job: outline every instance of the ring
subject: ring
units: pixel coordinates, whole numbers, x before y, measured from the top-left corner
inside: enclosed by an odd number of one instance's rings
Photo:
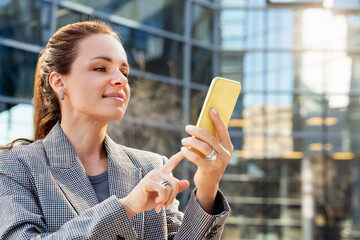
[[[205,156],[206,159],[211,160],[216,160],[217,156],[217,153],[213,148],[210,154]]]
[[[171,185],[168,180],[163,180],[159,183],[165,187],[167,185],[171,186]]]

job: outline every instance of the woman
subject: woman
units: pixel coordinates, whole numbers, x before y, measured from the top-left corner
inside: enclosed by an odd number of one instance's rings
[[[125,51],[119,38],[108,26],[100,22],[82,22],[64,26],[54,34],[40,55],[37,66],[34,88],[34,125],[36,142],[27,145],[10,148],[0,153],[0,239],[179,239],[220,239],[225,219],[229,212],[229,207],[218,187],[220,179],[230,159],[232,146],[227,129],[214,108],[210,115],[218,131],[220,142],[202,129],[188,125],[185,131],[196,138],[189,137],[182,140],[183,148],[169,159],[153,153],[132,149],[114,143],[106,134],[107,124],[111,121],[118,121],[124,116],[130,96],[130,89],[128,83],[129,68]],[[193,192],[184,214],[178,211],[178,202],[175,198],[178,193],[188,188],[189,184],[187,180],[178,180],[172,176],[171,172],[184,157],[197,165],[197,171],[194,177],[196,188]],[[197,148],[204,156],[217,152],[217,157],[213,162],[189,150],[189,147]]]

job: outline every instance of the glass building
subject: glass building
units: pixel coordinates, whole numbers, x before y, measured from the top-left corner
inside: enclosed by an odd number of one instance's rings
[[[169,156],[179,150],[181,138],[185,136],[184,125],[188,123],[195,124],[211,80],[215,75],[241,81],[243,89],[230,122],[229,129],[235,150],[220,184],[232,208],[222,239],[290,240],[295,239],[360,239],[360,127],[357,123],[360,119],[360,0],[130,0],[0,0],[0,146],[18,137],[33,138],[31,101],[34,73],[38,54],[56,29],[69,23],[90,19],[100,19],[110,24],[119,34],[124,43],[131,69],[129,83],[132,90],[132,98],[125,118],[119,123],[109,125],[109,133],[117,142],[130,146],[150,150]],[[174,174],[180,178],[190,179],[196,168],[184,160]],[[186,203],[189,191],[180,195],[182,209]]]

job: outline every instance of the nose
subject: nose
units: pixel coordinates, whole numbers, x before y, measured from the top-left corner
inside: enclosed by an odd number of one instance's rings
[[[122,88],[126,86],[128,84],[128,80],[126,76],[120,71],[117,71],[117,72],[112,78],[110,82],[111,85],[118,88]]]

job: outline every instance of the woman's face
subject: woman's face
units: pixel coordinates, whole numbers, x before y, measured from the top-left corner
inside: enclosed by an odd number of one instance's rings
[[[128,83],[129,68],[125,51],[121,44],[114,37],[104,34],[95,34],[80,41],[77,50],[77,57],[71,66],[71,70],[69,74],[65,76],[65,88],[66,94],[63,106],[64,110],[74,117],[83,117],[107,122],[120,120],[124,116],[130,96],[130,89]]]

